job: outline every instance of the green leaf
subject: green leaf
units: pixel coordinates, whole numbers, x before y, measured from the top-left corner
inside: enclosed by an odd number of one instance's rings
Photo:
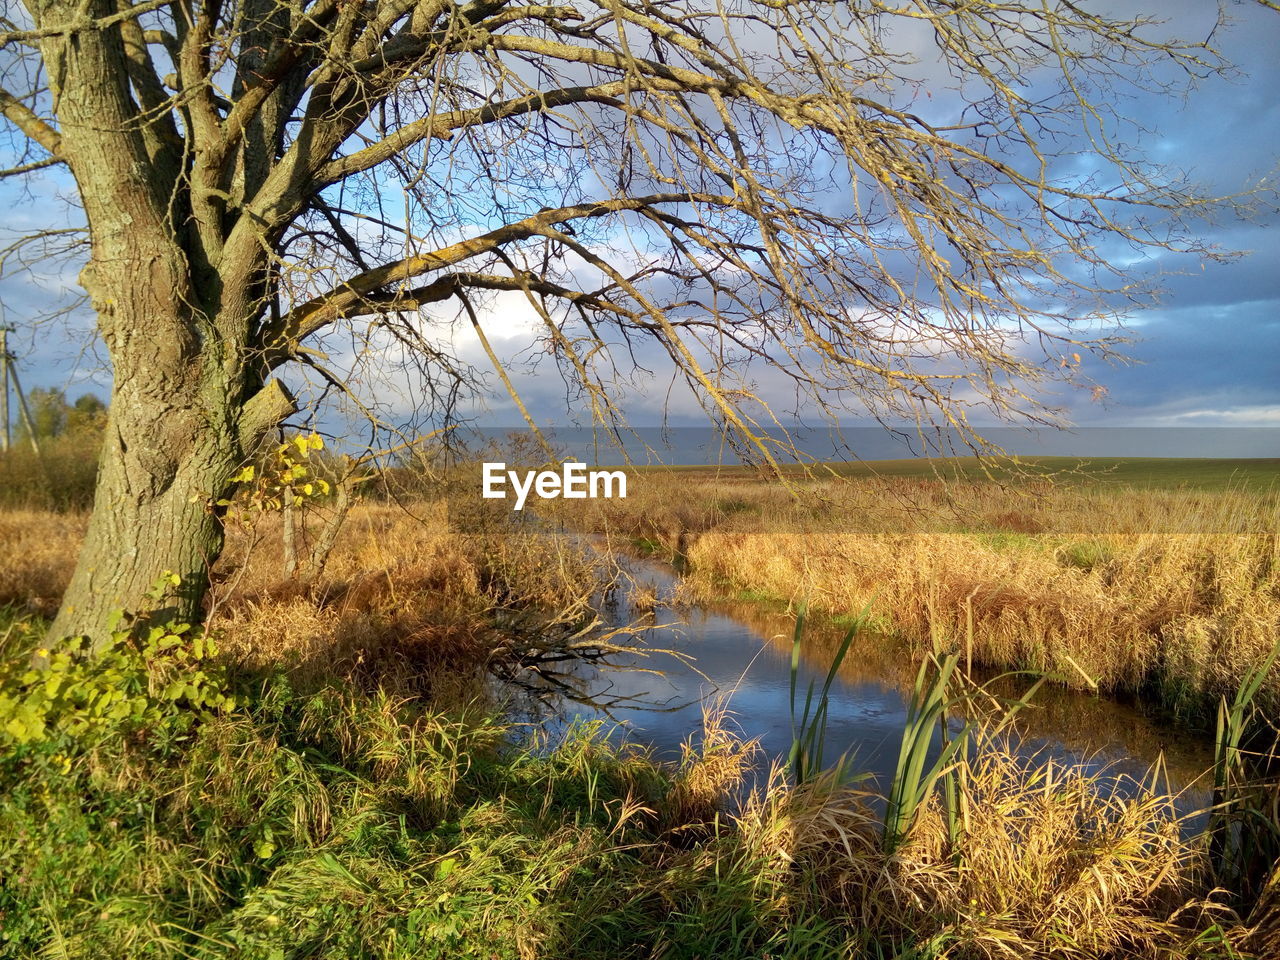
[[[436,867],[435,875],[436,879],[441,881],[447,879],[456,869],[458,865],[458,860],[452,857],[448,857],[438,863]]]

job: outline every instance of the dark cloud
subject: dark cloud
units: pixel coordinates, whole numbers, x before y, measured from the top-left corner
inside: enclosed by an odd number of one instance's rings
[[[1084,408],[1077,412],[1080,419],[1093,420],[1105,415],[1117,419],[1161,418],[1196,411],[1223,411],[1280,406],[1280,296],[1274,299],[1230,305],[1193,305],[1156,311],[1134,332],[1143,339],[1131,345],[1127,352],[1141,364],[1090,372],[1109,389],[1110,406],[1104,410]]]
[[[1246,223],[1232,220],[1194,225],[1195,233],[1224,250],[1253,252],[1236,262],[1221,264],[1184,256],[1168,256],[1133,264],[1134,278],[1155,272],[1167,295],[1159,307],[1130,315],[1131,330],[1141,339],[1127,350],[1141,365],[1086,370],[1108,389],[1106,404],[1094,403],[1086,391],[1063,393],[1060,398],[1083,423],[1171,422],[1187,418],[1275,425],[1280,398],[1280,246],[1276,241],[1277,215],[1273,193]],[[1239,70],[1233,79],[1210,77],[1186,98],[1148,94],[1121,102],[1126,117],[1150,132],[1134,142],[1155,161],[1175,168],[1220,194],[1238,191],[1262,178],[1274,178],[1280,151],[1280,76],[1280,15],[1251,2],[1228,5],[1237,22],[1216,33],[1214,41]],[[0,294],[9,320],[24,328],[16,338],[26,386],[82,386],[94,375],[104,376],[100,357],[83,349],[92,342],[92,318],[82,309],[63,324],[32,329],[29,320],[47,311],[74,283],[74,264],[37,279],[9,273],[0,280]],[[684,386],[671,387],[671,364],[658,349],[642,348],[638,358],[648,370],[627,387],[627,408],[650,424],[669,414],[675,422],[695,422],[701,413]],[[582,411],[580,398],[569,392],[550,362],[533,369],[517,369],[515,380],[531,408],[541,416],[563,423]],[[65,223],[69,214],[8,184],[0,185],[0,200],[10,212],[4,227],[10,235],[46,223]],[[1123,8],[1154,7],[1188,39],[1202,39],[1212,23],[1211,4],[1198,0],[1155,3],[1122,3]],[[487,403],[490,422],[517,421],[513,404],[498,391]],[[787,409],[793,407],[783,380],[761,371],[755,379]],[[499,345],[511,354],[525,341],[514,336]],[[459,344],[468,359],[484,366],[481,353]],[[41,189],[56,186],[46,177]]]

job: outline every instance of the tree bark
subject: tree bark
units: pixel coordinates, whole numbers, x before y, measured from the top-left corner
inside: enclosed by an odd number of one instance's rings
[[[335,481],[335,498],[333,512],[321,533],[311,554],[310,563],[309,580],[314,583],[322,576],[330,555],[337,541],[338,535],[345,521],[352,502],[352,489],[358,480],[350,472],[349,464],[343,464],[348,473]]]
[[[77,566],[49,635],[51,642],[87,635],[98,645],[107,639],[115,612],[148,613],[188,623],[200,622],[210,573],[223,545],[223,507],[218,503],[233,492],[232,477],[267,432],[296,409],[292,396],[274,380],[242,405],[234,384],[203,381],[196,364],[179,373],[157,374],[157,367],[131,367],[116,355],[115,384],[97,482],[94,509]],[[163,576],[173,573],[182,578],[179,586],[153,597],[153,588]],[[193,399],[181,404],[174,402],[178,395]]]
[[[143,230],[136,215],[133,230],[94,232],[94,254],[82,277],[99,314],[99,325],[112,357],[113,388],[90,524],[75,571],[48,637],[53,644],[71,636],[89,636],[96,645],[108,640],[113,613],[155,613],[183,622],[199,623],[211,568],[223,546],[222,501],[233,492],[231,479],[267,431],[295,409],[292,397],[275,380],[256,392],[255,372],[245,364],[243,345],[227,332],[249,325],[226,315],[226,299],[201,301],[173,234]],[[182,582],[158,600],[150,594],[166,574],[177,574]]]
[[[295,511],[293,503],[293,492],[292,485],[287,485],[282,496],[282,541],[284,560],[284,573],[287,578],[293,578],[297,572],[298,561],[296,540]]]
[[[211,429],[191,438],[184,450],[152,451],[153,456],[138,457],[120,436],[129,434],[114,417],[102,455],[93,513],[74,575],[49,633],[54,642],[73,636],[89,636],[99,645],[109,634],[109,626],[114,612],[153,613],[160,617],[188,623],[199,623],[211,566],[221,550],[223,539],[221,513],[212,494],[224,491],[235,469],[236,456]],[[158,580],[170,572],[182,577],[180,586],[166,590],[159,601],[149,595]],[[208,499],[191,495],[193,490],[210,492]]]
[[[94,255],[82,278],[99,313],[99,325],[112,355],[113,387],[91,521],[73,577],[49,634],[52,641],[85,635],[102,644],[113,612],[143,613],[159,607],[162,614],[186,622],[198,622],[212,564],[222,547],[222,511],[216,503],[228,493],[242,453],[236,426],[244,381],[227,378],[228,368],[215,359],[223,349],[200,313],[179,248],[159,232],[140,229],[141,217],[133,216],[134,230],[111,231],[109,243],[96,229]],[[158,603],[149,595],[162,574],[181,576],[181,584]]]
[[[182,583],[159,604],[165,616],[198,623],[211,567],[223,545],[220,500],[226,496],[243,455],[239,424],[246,384],[238,350],[218,335],[205,306],[195,294],[182,251],[160,223],[146,230],[142,215],[115,219],[106,230],[94,229],[94,254],[82,277],[99,315],[99,324],[112,358],[113,388],[90,525],[72,580],[50,631],[50,641],[88,634],[97,645],[105,641],[113,612],[143,613],[158,605],[150,593],[162,574],[178,574]]]
[[[90,260],[81,275],[112,361],[113,389],[90,524],[72,580],[49,634],[50,642],[87,634],[97,645],[107,640],[113,612],[161,612],[185,622],[199,622],[210,573],[223,542],[221,501],[232,492],[231,479],[265,432],[294,410],[291,397],[274,382],[260,390],[265,370],[246,348],[251,329],[262,314],[265,256],[262,243],[231,254],[217,240],[219,225],[196,218],[168,127],[137,122],[138,109],[131,95],[125,42],[120,30],[72,30],[78,16],[107,16],[116,8],[112,0],[50,0],[40,11],[43,55],[50,70],[50,93],[60,124],[60,144],[79,187],[91,238]],[[182,582],[159,602],[149,593],[164,574],[177,574]]]

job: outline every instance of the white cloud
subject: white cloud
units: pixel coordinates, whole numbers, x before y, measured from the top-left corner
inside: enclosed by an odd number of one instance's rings
[[[1206,409],[1194,410],[1174,415],[1168,419],[1174,423],[1217,424],[1236,426],[1280,426],[1280,405],[1258,405],[1221,409]]]

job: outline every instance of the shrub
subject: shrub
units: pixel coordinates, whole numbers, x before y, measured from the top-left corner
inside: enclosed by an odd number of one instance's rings
[[[86,638],[69,641],[55,650],[39,648],[27,664],[10,655],[0,667],[0,745],[10,747],[53,741],[64,749],[83,751],[109,737],[126,735],[140,730],[155,731],[177,724],[185,726],[191,716],[234,707],[222,668],[208,661],[218,653],[214,642],[186,624],[136,623],[114,632],[106,646],[92,648]]]

